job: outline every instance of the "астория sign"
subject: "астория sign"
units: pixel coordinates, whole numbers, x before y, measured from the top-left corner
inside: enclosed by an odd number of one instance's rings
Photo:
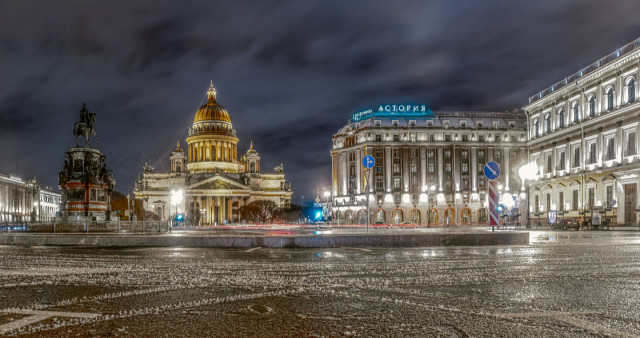
[[[430,109],[428,109],[426,105],[422,104],[382,104],[384,105],[379,105],[378,109],[375,111],[371,109],[366,110],[355,113],[352,117],[352,121],[356,121],[368,118],[374,116],[395,116],[399,117],[406,116],[432,116],[433,114]]]

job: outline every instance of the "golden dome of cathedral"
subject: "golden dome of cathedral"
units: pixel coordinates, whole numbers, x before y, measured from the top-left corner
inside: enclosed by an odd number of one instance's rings
[[[216,98],[217,93],[211,82],[209,90],[207,92],[208,102],[199,109],[196,114],[193,123],[204,121],[222,121],[226,122],[231,123],[231,121],[228,113],[221,105],[217,103]]]

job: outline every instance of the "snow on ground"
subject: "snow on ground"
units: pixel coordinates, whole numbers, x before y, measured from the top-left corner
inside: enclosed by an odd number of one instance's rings
[[[539,233],[533,246],[490,247],[331,249],[267,249],[251,250],[184,248],[110,249],[104,248],[0,247],[0,335],[35,336],[198,336],[513,336],[523,337],[639,336],[640,251],[635,238],[585,237],[555,232],[551,237]]]

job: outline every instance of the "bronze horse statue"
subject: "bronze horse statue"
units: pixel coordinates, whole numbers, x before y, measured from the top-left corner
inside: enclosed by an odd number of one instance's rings
[[[80,136],[84,136],[87,146],[90,147],[90,137],[95,136],[97,140],[97,135],[95,131],[96,113],[94,112],[89,112],[86,108],[86,103],[84,103],[81,111],[80,112],[80,122],[75,122],[74,129],[74,135],[76,139],[76,146],[78,146],[78,139]]]

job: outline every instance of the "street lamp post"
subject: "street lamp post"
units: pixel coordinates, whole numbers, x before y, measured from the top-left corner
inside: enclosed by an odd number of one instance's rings
[[[538,171],[538,167],[535,162],[531,162],[524,165],[519,168],[519,175],[522,180],[523,187],[524,189],[526,180],[534,180],[537,176]],[[531,228],[530,221],[530,186],[528,183],[526,186],[527,214],[527,228]]]
[[[323,194],[326,199],[326,210],[327,216],[325,218],[325,222],[328,218],[328,217],[331,213],[331,211],[329,207],[329,199],[331,195],[332,194],[328,191],[325,191],[324,194]]]
[[[174,219],[177,219],[178,211],[178,204],[182,203],[184,191],[181,189],[177,190],[171,190],[171,204],[176,206],[175,207],[175,215]],[[173,223],[173,220],[171,220],[170,223],[169,231],[171,232],[171,228]]]

